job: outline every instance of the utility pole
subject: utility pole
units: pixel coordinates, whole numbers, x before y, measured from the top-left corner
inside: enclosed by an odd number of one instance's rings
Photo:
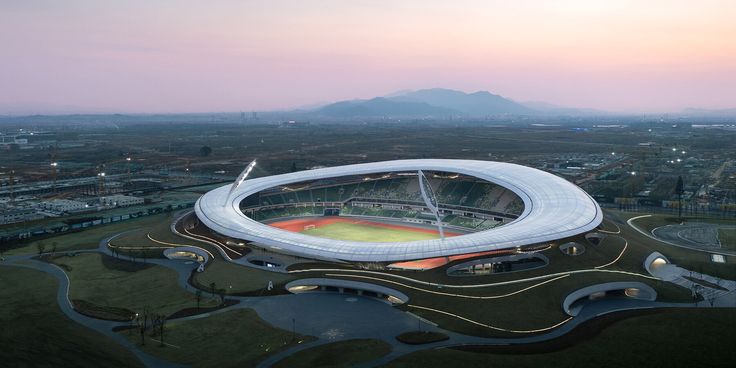
[[[682,195],[684,192],[684,185],[683,181],[682,176],[678,176],[678,178],[676,186],[675,191],[678,197],[678,218],[681,219],[682,217]]]
[[[104,195],[105,191],[105,175],[106,177],[105,168],[105,163],[98,165],[98,194],[100,195]]]
[[[132,158],[129,153],[129,155],[126,157],[127,167],[127,182],[129,186],[131,183],[131,164]]]
[[[51,160],[50,165],[52,172],[52,182],[53,180],[52,189],[52,193],[56,193],[57,175],[57,169],[58,163],[56,160],[56,146],[52,146],[52,150],[51,154],[50,159]]]
[[[9,188],[10,200],[11,204],[14,203],[14,184],[15,178],[14,176],[15,172],[14,170],[10,170],[9,173]]]

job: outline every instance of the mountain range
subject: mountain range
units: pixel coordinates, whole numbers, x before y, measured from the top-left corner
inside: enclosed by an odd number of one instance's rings
[[[332,117],[366,117],[389,116],[399,117],[404,116],[424,116],[443,117],[456,115],[465,116],[474,116],[503,115],[507,114],[520,115],[535,114],[535,110],[507,98],[484,91],[469,93],[447,89],[436,88],[413,91],[404,91],[386,96],[369,99],[361,99],[342,101],[326,105],[313,111],[315,114]]]

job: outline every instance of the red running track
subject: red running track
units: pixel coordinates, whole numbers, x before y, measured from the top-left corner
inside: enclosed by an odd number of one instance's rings
[[[311,225],[315,225],[316,228],[335,223],[345,223],[358,224],[370,226],[387,228],[406,231],[410,231],[435,234],[439,234],[437,230],[428,229],[384,223],[360,219],[334,216],[330,216],[328,217],[302,218],[280,221],[267,224],[270,226],[293,232],[303,232],[305,226]],[[452,232],[445,232],[445,236],[449,237],[461,235],[463,234]]]
[[[293,232],[303,232],[305,226],[312,225],[318,227],[336,223],[350,223],[401,230],[427,233],[438,234],[437,230],[398,225],[345,217],[331,216],[329,217],[323,217],[303,218],[280,221],[268,224],[270,226]],[[460,260],[487,255],[511,253],[509,250],[499,250],[495,251],[491,251],[443,257],[424,259],[412,261],[400,262],[389,265],[388,267],[423,270],[430,269],[445,265],[450,262]],[[463,234],[452,232],[446,232],[445,235],[449,237],[461,235]]]

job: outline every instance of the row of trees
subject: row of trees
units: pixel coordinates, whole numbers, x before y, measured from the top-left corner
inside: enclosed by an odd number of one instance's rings
[[[150,336],[159,338],[158,342],[162,347],[165,345],[164,338],[165,327],[167,322],[166,316],[163,314],[150,312],[149,307],[144,307],[142,312],[136,314],[133,320],[135,327],[138,331],[140,336],[140,344],[145,347],[145,342],[146,332],[150,330]]]
[[[136,313],[133,319],[134,326],[131,330],[136,329],[140,336],[140,345],[145,346],[146,333],[150,331],[149,337],[158,337],[160,346],[164,346],[165,327],[167,322],[167,317],[163,314],[150,312],[150,307],[144,307],[141,313]],[[219,298],[220,305],[224,305],[226,290],[217,288],[214,282],[210,284],[210,289],[212,297],[218,296]],[[204,297],[204,292],[200,289],[195,290],[195,298],[197,307],[197,311],[199,311],[201,303]]]

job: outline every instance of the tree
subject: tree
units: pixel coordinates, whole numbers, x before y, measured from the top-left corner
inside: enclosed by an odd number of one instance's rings
[[[141,345],[145,347],[145,333],[147,329],[148,325],[148,319],[149,315],[147,307],[144,307],[143,311],[141,314],[137,315],[137,320],[136,320],[141,340]]]
[[[220,305],[224,305],[226,290],[224,289],[218,289],[217,292],[220,299]]]
[[[160,338],[159,343],[162,348],[164,345],[164,332],[166,321],[166,316],[163,314],[152,314],[151,319],[152,336],[158,334],[159,338]]]
[[[199,311],[202,298],[202,291],[199,289],[197,289],[195,293],[195,298],[197,305],[197,311]]]
[[[164,314],[160,315],[159,324],[160,345],[164,347],[164,333],[165,327],[167,320]]]
[[[46,244],[42,241],[38,241],[36,245],[37,247],[39,256],[40,256],[45,252],[46,248]]]
[[[684,185],[683,181],[682,176],[678,176],[678,178],[676,186],[675,191],[678,197],[678,218],[682,219],[682,195],[684,192]]]
[[[211,148],[208,146],[202,146],[199,151],[199,153],[202,157],[206,157],[210,155],[212,152],[212,148]]]

